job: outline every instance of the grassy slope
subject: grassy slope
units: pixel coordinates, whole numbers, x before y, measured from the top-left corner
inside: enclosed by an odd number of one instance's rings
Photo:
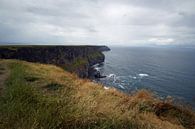
[[[38,128],[36,129],[45,128],[45,129],[62,128],[68,129],[75,128],[114,128],[118,129],[121,128],[144,129],[180,129],[187,128],[191,129],[195,128],[195,117],[193,112],[183,108],[176,107],[169,103],[162,102],[154,97],[149,92],[142,90],[132,95],[126,95],[114,89],[105,90],[102,86],[89,81],[90,80],[82,80],[58,67],[51,65],[46,65],[14,60],[1,60],[0,63],[1,76],[6,73],[9,73],[8,79],[4,83],[2,92],[0,92],[0,129],[31,129]],[[6,66],[10,69],[2,68]]]

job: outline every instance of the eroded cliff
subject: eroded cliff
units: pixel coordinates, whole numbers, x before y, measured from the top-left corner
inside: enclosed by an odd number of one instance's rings
[[[79,77],[85,78],[90,76],[90,68],[95,64],[104,62],[105,57],[102,51],[106,51],[110,50],[108,47],[104,46],[1,46],[0,49],[0,58],[3,59],[16,59],[23,60],[31,62],[36,62],[48,64],[54,64],[58,66],[62,67],[68,71],[76,73]]]

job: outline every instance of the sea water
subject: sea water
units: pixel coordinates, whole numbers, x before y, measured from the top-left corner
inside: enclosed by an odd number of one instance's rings
[[[141,89],[147,89],[152,91],[163,98],[166,98],[166,96],[171,96],[176,99],[189,104],[195,107],[195,48],[173,47],[111,47],[111,51],[104,53],[106,58],[105,59],[104,65],[100,65],[97,69],[100,70],[101,74],[106,75],[106,78],[97,79],[96,82],[102,83],[108,87],[114,87],[127,93]]]

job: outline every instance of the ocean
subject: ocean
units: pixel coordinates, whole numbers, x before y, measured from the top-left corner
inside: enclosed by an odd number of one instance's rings
[[[100,71],[102,75],[106,75],[106,78],[96,79],[96,81],[105,85],[108,87],[114,87],[122,91],[127,93],[131,93],[134,91],[141,89],[146,89],[151,91],[157,95],[162,99],[168,96],[172,96],[176,100],[183,103],[188,104],[195,107],[195,48],[189,48],[167,47],[110,47],[112,51],[104,52],[105,56],[105,60],[104,64],[95,66]]]

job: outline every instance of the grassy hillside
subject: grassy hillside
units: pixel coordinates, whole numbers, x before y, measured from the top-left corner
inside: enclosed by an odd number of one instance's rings
[[[30,63],[22,61],[12,60],[0,60],[0,129],[51,129],[60,128],[64,129],[83,128],[83,129],[90,128],[105,129],[109,128],[116,129],[162,129],[195,129],[195,117],[194,112],[184,108],[175,106],[168,101],[163,102],[154,97],[150,92],[143,90],[131,95],[127,95],[113,89],[106,90],[102,85],[96,84],[87,80],[80,79],[75,75],[69,73],[58,67],[51,65],[46,65],[35,63]]]

